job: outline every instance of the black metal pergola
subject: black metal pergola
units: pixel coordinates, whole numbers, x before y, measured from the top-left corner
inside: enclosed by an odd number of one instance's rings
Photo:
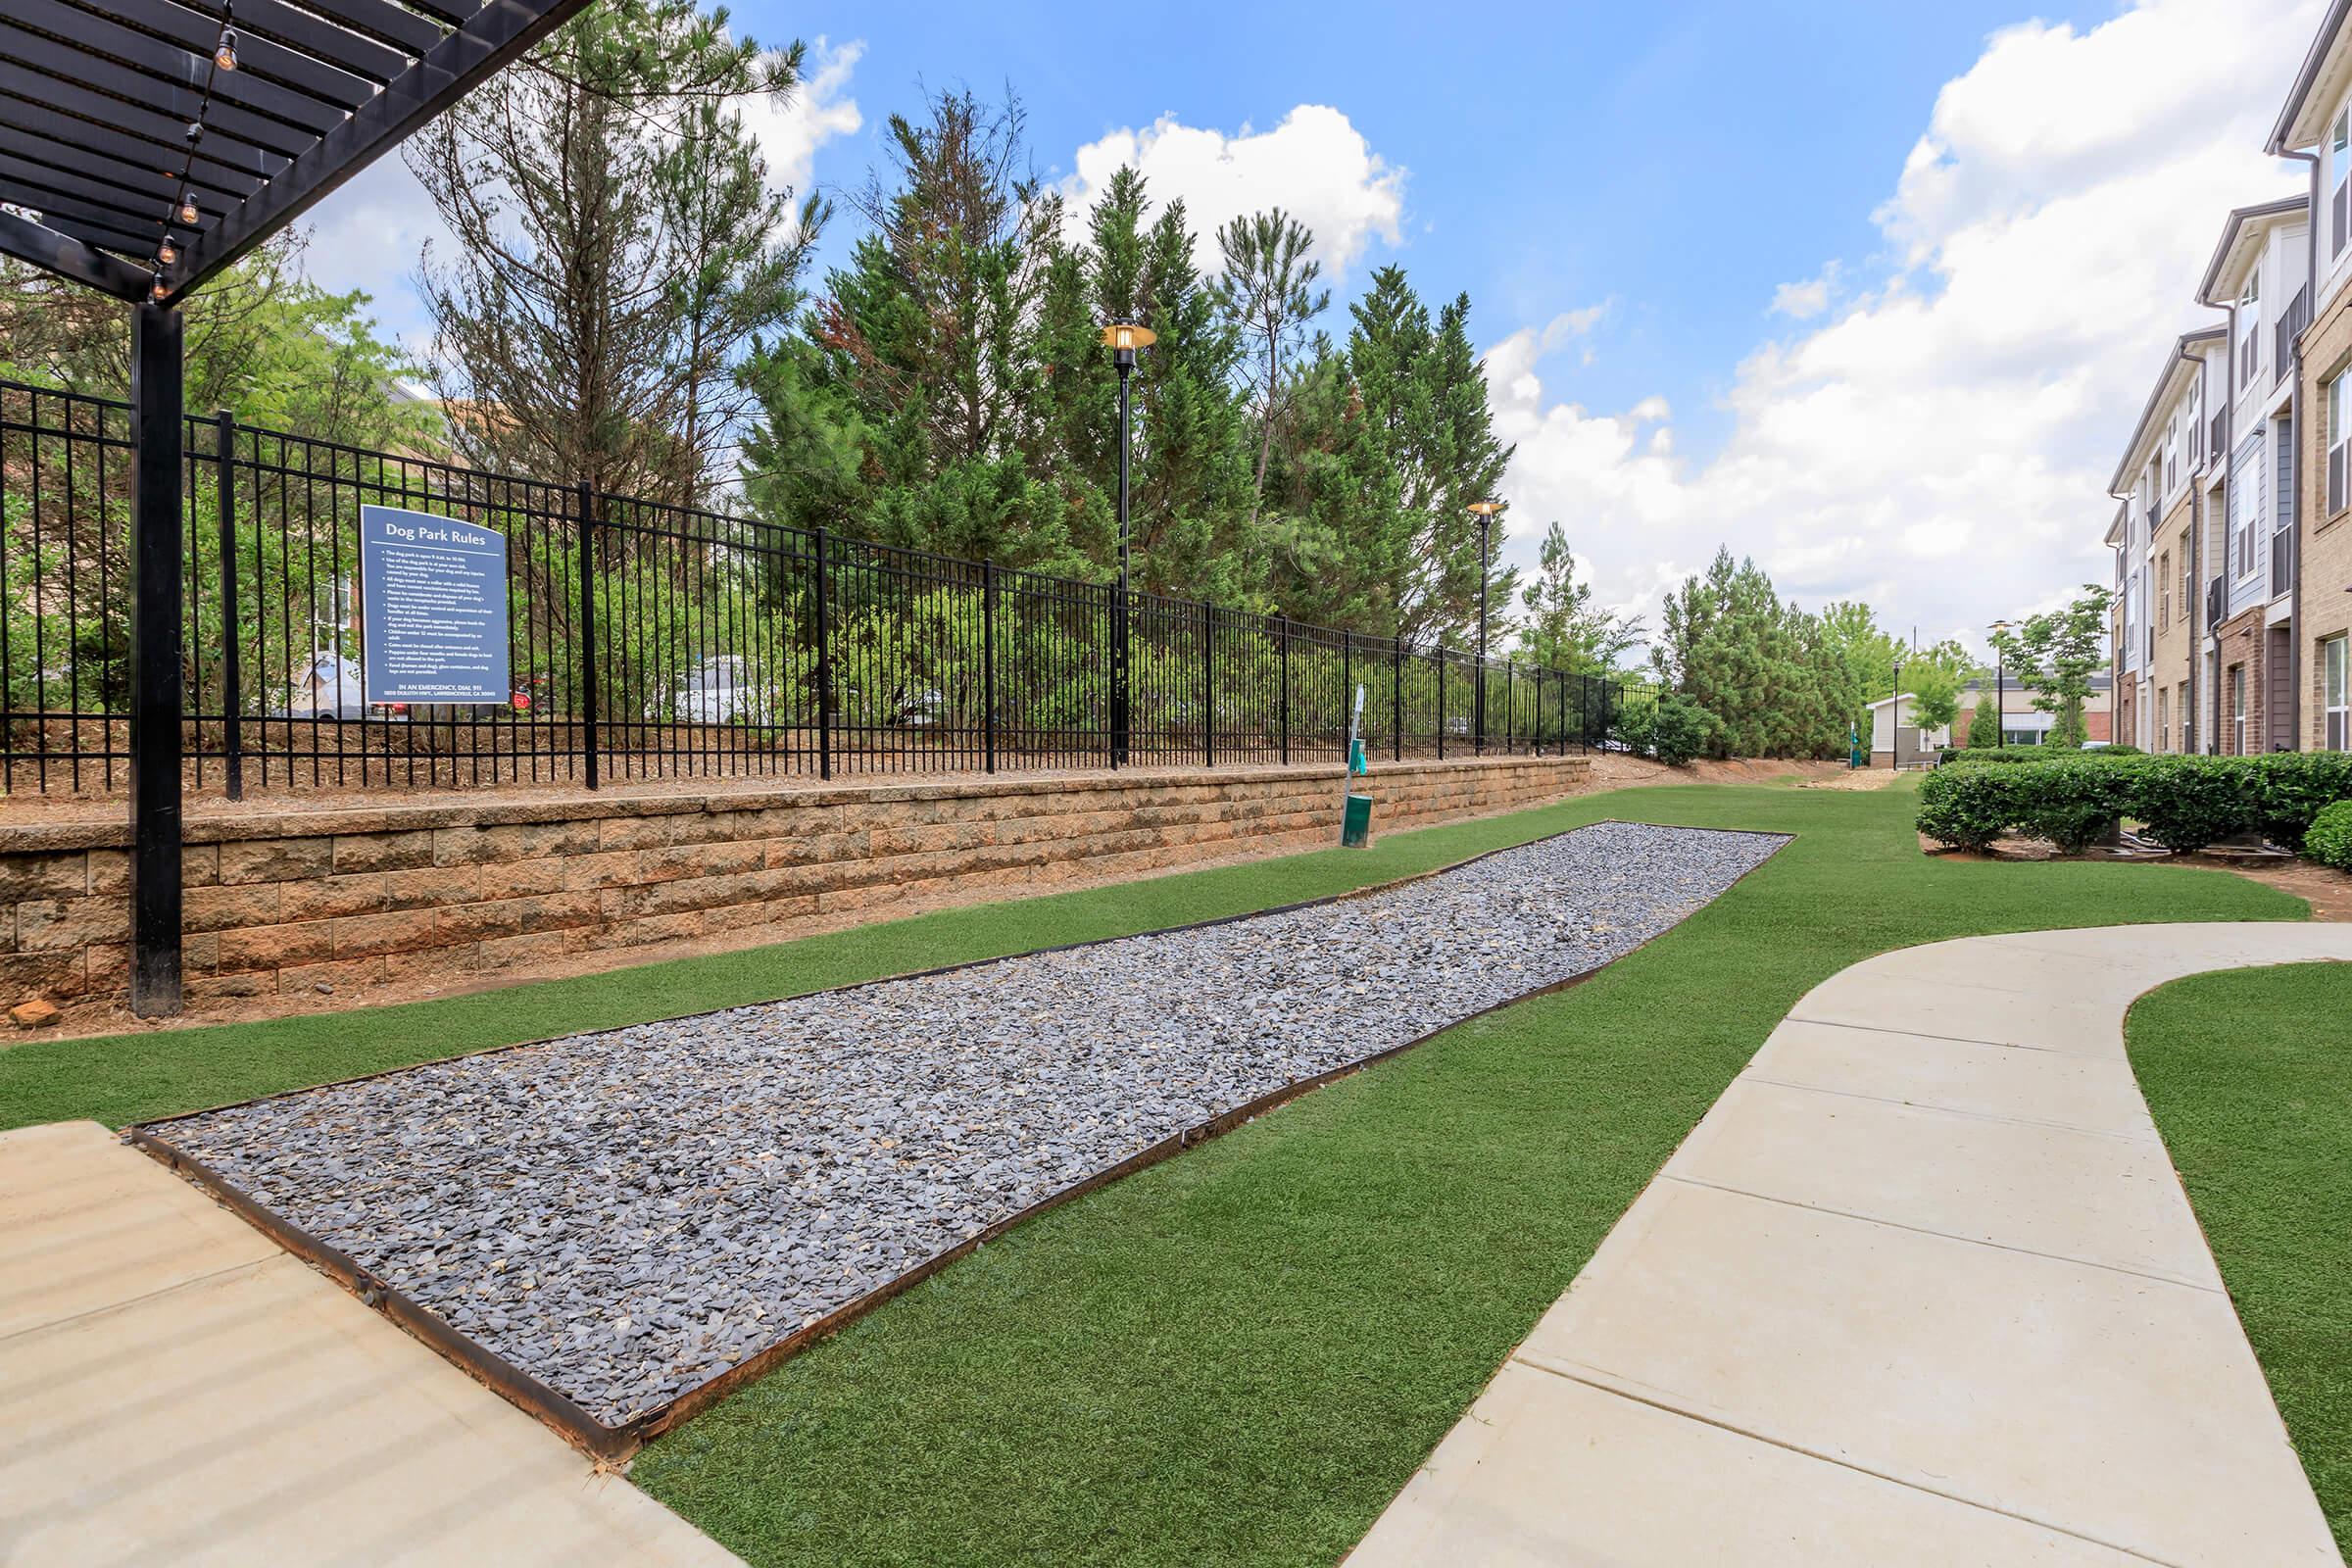
[[[585,0],[0,0],[0,253],[129,303],[133,463],[130,747],[132,1008],[143,1017],[175,1014],[181,1005],[182,525],[182,324],[178,302],[416,130],[587,4]]]

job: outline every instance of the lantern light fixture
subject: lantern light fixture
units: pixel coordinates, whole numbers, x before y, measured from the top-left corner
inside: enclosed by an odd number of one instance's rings
[[[236,51],[236,35],[233,29],[224,27],[213,56],[216,66],[222,72],[235,72],[238,68],[238,59]]]
[[[171,267],[177,259],[177,250],[175,244],[167,236],[159,245],[156,255],[156,259],[160,267]]]
[[[191,195],[184,194],[176,210],[177,219],[184,225],[194,225],[199,220],[199,210]]]
[[[168,286],[160,271],[154,275],[151,285],[150,294],[151,299],[159,303],[165,300],[170,292]]]

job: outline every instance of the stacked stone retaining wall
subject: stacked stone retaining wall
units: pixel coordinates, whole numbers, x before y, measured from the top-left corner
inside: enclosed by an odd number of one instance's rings
[[[184,960],[189,1001],[463,977],[592,953],[691,939],[782,937],[885,910],[895,913],[1337,840],[1340,776],[1330,768],[1178,769],[827,787],[740,787],[690,794],[614,791],[506,801],[461,798],[386,808],[276,811],[221,807],[187,823]],[[117,1005],[127,986],[128,825],[119,820],[0,825],[0,1007],[42,998],[72,1011]],[[1538,806],[1585,788],[1590,760],[1575,757],[1410,762],[1383,767],[1372,782],[1378,831]]]

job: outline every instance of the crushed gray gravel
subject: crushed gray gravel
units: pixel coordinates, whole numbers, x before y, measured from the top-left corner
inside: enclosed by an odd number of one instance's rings
[[[611,1426],[631,1420],[1028,1206],[1218,1114],[1610,961],[1695,911],[1787,842],[1779,837],[1603,822],[1359,899],[544,1043],[265,1101],[160,1125],[155,1134]]]

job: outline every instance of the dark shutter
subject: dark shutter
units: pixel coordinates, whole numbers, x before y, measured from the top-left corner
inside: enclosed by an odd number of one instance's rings
[[[2328,511],[2331,516],[2345,507],[2346,464],[2346,448],[2340,444],[2329,449],[2328,467]]]
[[[2340,253],[2346,244],[2348,235],[2348,220],[2352,220],[2352,178],[2337,183],[2331,199],[2332,235],[2331,254]]]

